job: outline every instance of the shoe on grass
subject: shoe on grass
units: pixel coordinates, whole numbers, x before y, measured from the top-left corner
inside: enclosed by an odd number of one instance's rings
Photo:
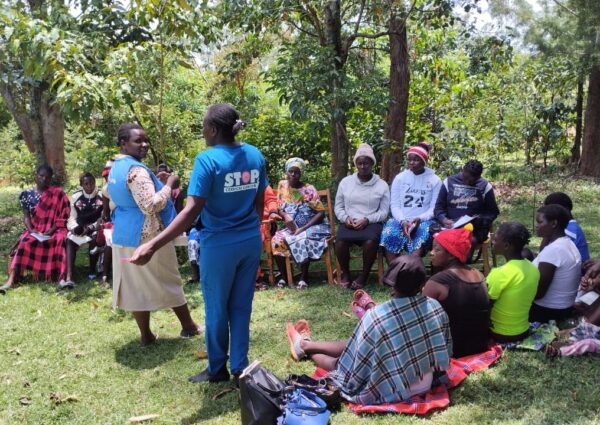
[[[196,375],[192,376],[188,379],[189,382],[194,383],[208,382],[213,383],[222,382],[226,382],[230,380],[230,375],[228,371],[226,366],[224,366],[215,374],[210,374],[208,368]]]
[[[60,281],[58,285],[58,290],[69,290],[74,289],[76,283],[71,280],[64,280],[64,279]]]
[[[300,290],[307,289],[308,287],[308,283],[306,281],[302,280],[300,280],[296,286],[296,288]]]
[[[277,283],[276,286],[281,289],[286,288],[288,286],[286,281],[284,279],[280,279]]]

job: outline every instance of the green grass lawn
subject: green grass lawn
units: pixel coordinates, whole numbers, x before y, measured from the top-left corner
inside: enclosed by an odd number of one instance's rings
[[[59,293],[47,283],[26,283],[0,299],[0,424],[50,424],[69,423],[92,424],[126,424],[131,416],[156,413],[160,415],[152,424],[189,424],[194,423],[239,424],[238,392],[225,392],[232,384],[192,385],[186,379],[207,365],[193,354],[203,348],[203,338],[184,340],[177,338],[180,329],[174,315],[166,310],[152,315],[152,327],[161,337],[156,345],[143,349],[139,347],[137,327],[129,314],[112,311],[111,291],[94,282],[81,283],[73,292]],[[451,391],[452,406],[424,418],[389,414],[359,417],[344,409],[332,416],[332,423],[348,425],[361,423],[390,424],[406,423],[465,424],[482,423],[578,424],[600,423],[600,390],[597,382],[600,371],[598,356],[549,360],[538,352],[508,352],[497,364],[488,370],[472,375],[459,387]],[[310,373],[315,369],[310,362],[294,363],[290,358],[284,332],[284,322],[305,318],[310,319],[315,339],[341,339],[349,336],[357,320],[348,317],[351,292],[315,283],[308,291],[270,290],[256,294],[252,319],[250,359],[260,359],[266,367],[283,377],[292,372]],[[537,185],[537,203],[551,190],[565,190],[575,199],[575,214],[585,231],[594,257],[600,257],[600,206],[600,187],[588,181],[557,178]],[[6,278],[8,251],[21,231],[21,218],[15,201],[18,189],[2,189],[0,197],[0,279]],[[534,190],[498,185],[502,213],[501,220],[519,220],[531,226]],[[203,321],[203,300],[196,286],[187,285],[186,292],[195,320]],[[389,290],[372,285],[369,289],[376,302],[386,301]],[[77,278],[82,282],[86,273],[84,256],[79,254]],[[183,268],[184,279],[190,270]]]

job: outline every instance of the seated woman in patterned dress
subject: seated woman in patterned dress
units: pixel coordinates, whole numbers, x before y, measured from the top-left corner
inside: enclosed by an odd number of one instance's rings
[[[290,255],[295,262],[301,266],[301,278],[297,286],[298,290],[307,288],[309,264],[310,260],[318,260],[323,254],[327,247],[326,239],[330,236],[330,227],[317,191],[312,185],[302,182],[301,177],[306,165],[304,160],[297,158],[291,158],[286,163],[285,167],[287,178],[279,182],[278,191],[278,214],[285,221],[285,228],[276,232],[272,239],[272,251],[282,277],[276,285],[281,288],[288,285],[285,258]]]
[[[452,350],[452,342],[448,317],[438,302],[423,295],[421,290],[426,281],[425,267],[420,257],[410,254],[393,260],[383,282],[392,288],[392,298],[386,302],[369,309],[358,323],[349,341],[311,341],[308,323],[304,320],[298,321],[295,326],[287,324],[287,335],[292,356],[297,361],[308,356],[318,367],[330,371],[330,376],[340,388],[343,396],[352,403],[367,404],[396,403],[427,391],[431,388],[435,372],[443,372],[448,369]]]
[[[69,217],[69,199],[60,187],[49,186],[54,172],[48,165],[42,165],[37,168],[36,175],[36,187],[22,192],[19,198],[24,214],[25,229],[21,235],[17,244],[14,255],[10,263],[8,280],[0,289],[0,293],[4,293],[15,285],[27,270],[31,271],[34,279],[57,280],[66,273],[66,262],[65,241],[67,234],[66,224]]]
[[[431,144],[422,142],[408,149],[407,156],[407,169],[396,176],[393,181],[390,196],[392,217],[385,224],[382,232],[380,245],[385,248],[386,257],[389,263],[404,251],[410,254],[414,252],[424,257],[431,239],[429,228],[435,223],[434,216],[434,208],[441,186],[441,180],[427,165]]]

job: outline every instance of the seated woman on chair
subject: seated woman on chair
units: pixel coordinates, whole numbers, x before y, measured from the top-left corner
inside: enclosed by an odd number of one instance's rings
[[[34,279],[57,280],[65,275],[66,269],[66,262],[65,241],[67,234],[66,224],[69,216],[69,198],[60,187],[50,186],[53,174],[52,168],[47,165],[42,165],[37,168],[35,177],[36,187],[24,191],[20,194],[19,199],[24,216],[25,229],[21,235],[15,249],[15,253],[10,262],[8,279],[4,285],[0,287],[0,294],[4,294],[15,285],[27,270],[31,271]]]
[[[287,333],[292,356],[296,361],[309,356],[320,367],[330,372],[330,376],[340,388],[344,397],[353,403],[368,404],[395,403],[428,391],[431,387],[434,372],[448,370],[452,348],[452,342],[447,315],[437,301],[424,296],[421,291],[426,279],[425,268],[420,257],[412,255],[397,258],[391,263],[384,279],[385,284],[392,287],[392,298],[386,302],[369,309],[356,326],[349,341],[311,342],[308,324],[304,319],[294,326],[287,324]]]
[[[441,185],[441,181],[434,171],[426,166],[431,148],[429,143],[421,142],[407,151],[407,169],[396,176],[392,184],[390,197],[392,217],[386,222],[382,232],[380,245],[385,249],[388,263],[405,251],[409,254],[415,252],[423,257],[431,240],[430,227],[435,223],[434,216],[434,207]]]
[[[471,232],[465,228],[445,230],[434,235],[433,246],[431,253],[431,265],[443,269],[431,277],[423,289],[423,294],[431,298],[438,300],[448,315],[450,323],[455,357],[461,357],[486,351],[488,346],[488,333],[490,318],[490,307],[485,278],[481,272],[470,268],[466,263],[468,254],[471,248]]]
[[[360,289],[366,284],[372,266],[376,258],[383,224],[389,213],[390,196],[388,184],[373,173],[372,169],[376,162],[372,148],[367,144],[361,144],[357,150],[353,160],[357,168],[356,173],[346,177],[339,184],[335,201],[335,213],[340,223],[336,237],[335,248],[336,254],[340,267],[340,286],[345,288]],[[363,259],[363,269],[359,276],[350,285],[350,248],[352,244],[362,245]]]
[[[97,247],[96,242],[97,232],[102,229],[101,216],[103,209],[103,199],[96,186],[96,179],[91,173],[87,172],[80,176],[80,182],[81,190],[78,190],[72,195],[70,216],[67,224],[68,234],[66,242],[67,264],[67,269],[66,280],[59,282],[59,288],[72,288],[74,285],[73,277],[75,266],[76,253],[80,245],[87,243],[89,244],[89,254],[88,279],[93,281],[96,277],[96,267],[99,255],[99,250],[104,248]]]
[[[288,286],[285,257],[290,255],[295,262],[301,266],[301,278],[297,286],[298,290],[308,288],[308,273],[310,260],[318,260],[323,254],[327,247],[326,239],[330,236],[330,227],[325,213],[325,209],[319,197],[318,191],[311,185],[301,181],[301,177],[305,167],[305,161],[299,158],[291,158],[286,163],[285,167],[287,178],[279,182],[278,191],[278,214],[285,221],[285,228],[276,232],[271,241],[272,245],[272,251],[282,276],[276,286],[281,287]]]

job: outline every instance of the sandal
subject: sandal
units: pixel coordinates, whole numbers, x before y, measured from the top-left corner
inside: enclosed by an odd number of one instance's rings
[[[180,333],[179,337],[183,339],[187,339],[201,334],[202,330],[202,329],[198,327],[198,328],[195,329],[190,331],[188,330],[182,329]]]
[[[262,282],[256,282],[255,286],[255,290],[260,291],[264,291],[269,289],[268,285]]]
[[[1,286],[0,287],[0,294],[5,295],[8,291],[9,290],[13,287],[6,284]]]
[[[352,310],[359,320],[362,319],[362,318],[366,312],[366,310],[359,305],[356,301],[352,301],[351,304],[351,306]]]
[[[547,343],[543,348],[544,354],[545,352],[546,357],[553,359],[561,356],[561,354],[560,349],[555,346],[551,343]]]
[[[349,285],[349,289],[355,290],[359,290],[363,289],[365,285],[364,284],[360,284],[357,282],[355,281],[351,281],[353,282]]]
[[[298,320],[294,326],[295,330],[299,333],[302,338],[302,339],[309,340],[311,339],[311,332],[309,324],[307,320],[303,319],[299,320]]]
[[[75,283],[71,280],[66,280],[68,281],[62,280],[61,280],[58,285],[58,290],[62,290],[69,289],[69,290],[74,289],[75,285]]]
[[[338,285],[340,288],[345,289],[349,289],[351,283],[348,281],[340,281]]]
[[[300,290],[307,289],[308,287],[308,285],[306,281],[302,280],[300,280],[296,286],[296,288]]]
[[[358,306],[366,310],[368,305],[371,304],[376,305],[375,303],[369,295],[363,290],[359,289],[359,290],[355,291],[353,298],[354,302],[356,302]]]
[[[286,323],[286,333],[289,344],[290,350],[292,357],[295,361],[299,361],[306,357],[306,353],[302,350],[300,345],[303,338],[299,332],[295,328],[291,323]]]

